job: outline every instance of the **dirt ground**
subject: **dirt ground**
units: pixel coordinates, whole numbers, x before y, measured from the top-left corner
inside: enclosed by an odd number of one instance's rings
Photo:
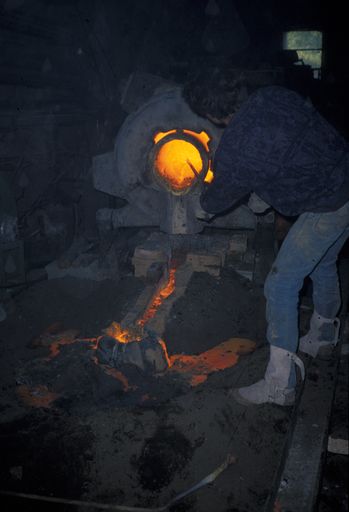
[[[94,282],[72,278],[63,278],[37,283],[15,297],[13,311],[0,326],[1,368],[0,431],[1,457],[0,463],[1,487],[7,490],[119,505],[154,507],[164,505],[176,495],[188,489],[221,465],[229,453],[237,459],[215,480],[170,508],[174,511],[250,512],[261,511],[271,490],[284,445],[292,409],[269,405],[246,407],[235,402],[229,393],[232,388],[254,382],[263,375],[268,356],[268,349],[265,340],[264,300],[261,285],[256,286],[226,265],[219,279],[204,273],[194,273],[184,294],[174,305],[167,320],[164,337],[169,354],[200,354],[231,338],[247,338],[256,343],[253,353],[241,355],[234,366],[210,374],[205,382],[195,386],[175,377],[148,377],[137,372],[129,372],[127,384],[102,371],[91,359],[94,344],[88,340],[99,336],[112,321],[121,321],[144,287],[143,282],[129,274],[116,281]],[[6,497],[4,510],[14,510],[16,506],[30,510],[74,511],[73,506],[49,504]],[[51,343],[57,336],[67,340],[53,356]]]

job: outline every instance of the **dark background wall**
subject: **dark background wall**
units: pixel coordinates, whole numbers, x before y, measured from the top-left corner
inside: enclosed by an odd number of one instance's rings
[[[285,65],[285,54],[281,51],[282,31],[296,29],[322,30],[324,34],[324,68],[321,82],[312,83],[310,88],[319,107],[345,134],[348,129],[347,89],[348,85],[346,28],[342,2],[323,3],[315,1],[234,0],[1,0],[0,5],[0,175],[12,189],[18,214],[20,235],[25,241],[27,259],[33,267],[49,261],[66,248],[78,232],[93,234],[96,208],[110,205],[110,197],[93,190],[90,175],[91,157],[112,149],[116,134],[127,114],[119,104],[125,82],[132,72],[151,73],[179,83],[184,82],[196,68],[225,65],[250,69],[261,69]],[[307,88],[310,80],[293,80],[292,85]]]

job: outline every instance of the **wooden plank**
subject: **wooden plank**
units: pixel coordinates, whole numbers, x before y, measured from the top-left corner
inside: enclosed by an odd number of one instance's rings
[[[312,512],[315,508],[319,491],[323,462],[327,447],[328,432],[339,364],[340,347],[338,346],[329,360],[314,359],[309,361],[306,371],[306,379],[298,403],[295,407],[294,417],[288,438],[285,445],[284,454],[276,478],[274,489],[266,504],[264,512]]]

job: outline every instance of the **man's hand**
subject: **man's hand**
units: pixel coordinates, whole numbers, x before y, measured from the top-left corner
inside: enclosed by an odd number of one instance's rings
[[[251,194],[248,201],[248,206],[255,214],[259,214],[263,213],[270,208],[270,205],[269,205],[265,202],[258,196],[255,193],[251,193]]]
[[[201,221],[208,222],[215,216],[215,214],[209,213],[204,210],[201,206],[200,199],[201,194],[198,191],[192,195],[191,200],[196,218]]]
[[[205,210],[202,210],[202,214],[197,215],[197,219],[201,221],[208,222],[210,222],[215,215],[204,211]]]

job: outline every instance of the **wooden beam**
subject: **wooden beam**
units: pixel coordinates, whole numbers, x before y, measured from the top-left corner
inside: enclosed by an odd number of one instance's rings
[[[322,468],[327,447],[328,432],[336,384],[340,354],[340,345],[327,361],[317,358],[309,361],[306,370],[306,379],[298,403],[295,407],[293,422],[285,445],[283,458],[276,476],[275,487],[266,504],[264,512],[314,512],[317,501],[321,480]]]

